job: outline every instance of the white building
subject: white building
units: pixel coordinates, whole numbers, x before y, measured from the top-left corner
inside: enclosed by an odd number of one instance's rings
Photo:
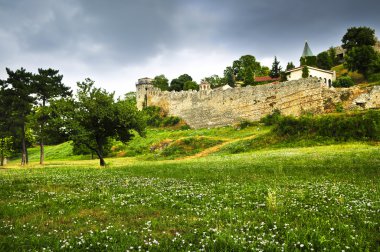
[[[309,77],[316,77],[323,83],[327,86],[330,87],[332,86],[332,82],[336,80],[336,72],[334,71],[325,70],[314,67],[307,66],[309,71]],[[286,72],[288,74],[287,78],[289,81],[292,80],[297,80],[302,78],[302,72],[303,66],[301,66],[290,70]]]

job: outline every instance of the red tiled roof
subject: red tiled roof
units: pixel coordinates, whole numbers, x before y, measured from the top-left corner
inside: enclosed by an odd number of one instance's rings
[[[272,81],[276,81],[281,79],[279,78],[273,78],[269,76],[258,76],[260,77],[255,77],[254,81],[257,82]]]

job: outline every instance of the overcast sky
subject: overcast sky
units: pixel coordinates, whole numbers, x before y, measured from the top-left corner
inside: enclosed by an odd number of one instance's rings
[[[222,75],[224,68],[243,55],[251,54],[264,65],[270,67],[276,55],[284,68],[289,60],[298,65],[306,39],[315,55],[333,45],[340,45],[342,37],[348,28],[354,26],[368,26],[376,30],[376,36],[380,34],[380,0],[252,0],[176,0],[16,0],[0,0],[0,79],[7,78],[5,68],[17,69],[23,67],[32,72],[36,72],[38,68],[52,68],[60,70],[66,84],[75,87],[75,83],[89,77],[95,81],[96,85],[121,95],[129,91],[134,91],[137,79],[143,77],[153,77],[162,73],[170,80],[184,73],[190,74],[197,83],[204,77],[215,74]]]

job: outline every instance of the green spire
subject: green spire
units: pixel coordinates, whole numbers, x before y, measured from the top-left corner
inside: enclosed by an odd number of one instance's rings
[[[314,56],[306,40],[305,43],[304,49],[302,55],[302,57]]]

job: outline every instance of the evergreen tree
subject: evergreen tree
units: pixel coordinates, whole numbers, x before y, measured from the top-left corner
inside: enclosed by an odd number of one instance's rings
[[[309,76],[309,70],[307,66],[304,66],[302,69],[302,78],[308,78]]]
[[[279,63],[281,62],[278,61],[276,56],[275,55],[274,62],[272,64],[272,68],[270,72],[269,76],[273,78],[277,78],[280,77],[281,70],[281,66],[279,66]]]
[[[294,62],[288,62],[286,67],[286,71],[288,71],[295,68],[295,67],[293,63]]]
[[[39,138],[40,150],[40,164],[44,164],[44,139],[46,135],[45,128],[48,119],[48,115],[46,107],[48,102],[52,99],[58,97],[62,97],[71,96],[71,92],[69,87],[65,86],[62,82],[63,75],[58,75],[59,71],[50,68],[45,70],[43,69],[38,69],[38,74],[34,76],[33,87],[33,91],[37,96],[37,101],[39,102],[40,108],[36,114],[37,117],[34,125],[36,126],[37,132]]]

